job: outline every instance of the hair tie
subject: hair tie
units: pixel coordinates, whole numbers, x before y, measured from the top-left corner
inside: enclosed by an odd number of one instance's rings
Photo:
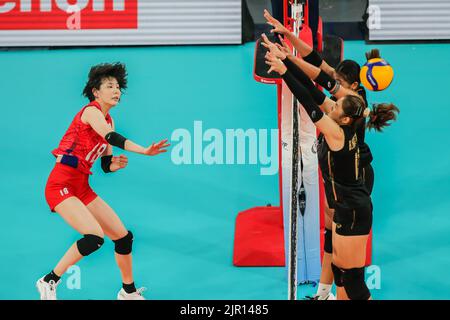
[[[367,118],[368,116],[369,118],[370,113],[370,109],[369,108],[365,108],[363,112],[363,117]]]

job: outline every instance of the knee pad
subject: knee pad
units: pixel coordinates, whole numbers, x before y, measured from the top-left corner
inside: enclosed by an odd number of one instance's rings
[[[82,256],[87,256],[99,249],[103,244],[105,240],[101,237],[95,235],[89,234],[86,235],[84,235],[84,237],[77,241],[77,247],[79,251]]]
[[[124,237],[113,241],[115,244],[115,252],[122,255],[127,255],[131,253],[132,251],[133,235],[131,231],[128,231],[128,234]]]
[[[338,287],[342,287],[344,286],[343,279],[343,273],[341,269],[332,263],[331,265],[334,277],[334,281],[336,286]]]
[[[325,228],[324,239],[324,252],[329,253],[327,254],[332,254],[332,231],[328,229]]]
[[[364,276],[364,272],[365,268],[363,266],[362,268],[344,269],[342,270],[343,274],[343,279],[344,287],[346,291],[348,297],[352,300],[368,300],[370,297],[370,292],[365,282]]]

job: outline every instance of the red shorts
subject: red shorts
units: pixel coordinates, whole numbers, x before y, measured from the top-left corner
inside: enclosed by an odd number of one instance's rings
[[[61,163],[56,163],[55,166],[51,172],[46,185],[45,194],[46,200],[52,212],[54,212],[54,208],[64,200],[70,197],[76,197],[86,205],[93,201],[98,195],[90,188],[88,181],[89,175],[81,172],[76,169]]]

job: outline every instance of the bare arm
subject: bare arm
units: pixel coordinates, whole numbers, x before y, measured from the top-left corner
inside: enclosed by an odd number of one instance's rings
[[[291,56],[287,57],[298,67],[311,79],[314,80],[319,76],[321,69],[310,64],[302,59],[296,57],[291,55]]]
[[[287,36],[286,37],[297,51],[300,55],[303,58],[307,57],[313,52],[313,48],[312,48],[305,42],[299,38],[295,36],[296,35],[290,32],[289,32]],[[319,69],[324,71],[326,73],[331,77],[335,78],[335,69],[328,64],[325,60],[321,59],[321,63],[318,67]],[[313,53],[316,54],[318,53]]]
[[[359,95],[355,91],[345,88],[341,85],[337,85],[337,91],[333,92],[336,87],[330,88],[331,87],[326,87],[321,83],[317,81],[322,70],[318,68],[299,58],[292,56],[287,57],[298,66],[301,70],[307,74],[309,78],[317,82],[321,85],[331,93],[338,99],[344,97],[348,95]]]
[[[113,128],[107,123],[102,112],[94,107],[87,107],[83,113],[81,117],[82,121],[90,125],[96,133],[105,138],[110,133],[114,132]],[[168,150],[162,149],[169,146],[169,144],[166,144],[167,140],[163,140],[157,143],[158,144],[153,143],[150,147],[146,148],[139,145],[126,138],[123,149],[132,152],[140,154],[149,155],[156,155],[163,152],[165,152]]]
[[[292,32],[288,32],[285,36],[290,42],[296,50],[301,57],[305,57],[309,55],[314,50],[307,43],[303,41],[299,38],[293,33]]]
[[[322,64],[320,65],[320,69],[322,70],[329,75],[329,76],[334,78],[335,76],[335,72],[336,72],[334,68],[329,65],[328,64],[325,60],[322,60]]]
[[[329,113],[332,111],[336,104],[336,102],[327,97],[324,102],[320,105],[319,106],[322,111],[328,114]]]

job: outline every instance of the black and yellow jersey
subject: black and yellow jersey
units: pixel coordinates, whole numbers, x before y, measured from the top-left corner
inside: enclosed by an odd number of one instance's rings
[[[338,151],[331,151],[323,135],[319,135],[318,148],[318,158],[324,181],[325,191],[327,198],[328,204],[330,208],[342,208],[346,209],[362,207],[369,205],[371,201],[369,193],[365,187],[360,166],[360,150],[358,142],[358,136],[355,130],[350,126],[341,126],[344,132],[345,140],[343,148]]]

